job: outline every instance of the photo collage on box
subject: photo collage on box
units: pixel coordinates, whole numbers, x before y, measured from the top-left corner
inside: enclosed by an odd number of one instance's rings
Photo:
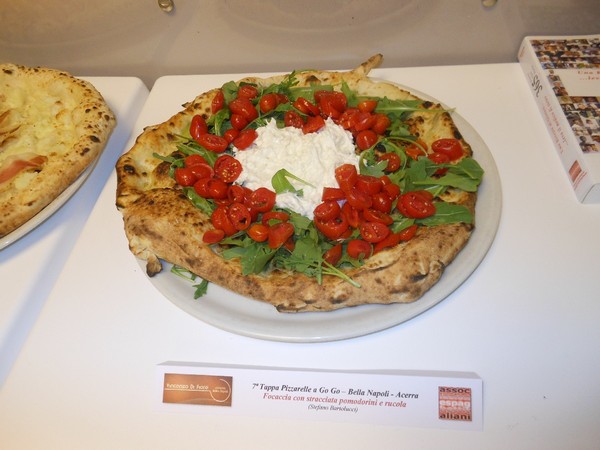
[[[555,69],[600,69],[600,38],[562,39],[536,40],[532,41],[533,48],[545,71],[567,119],[578,138],[581,148],[585,153],[600,152],[600,97],[594,96],[570,96],[559,76],[555,73]]]

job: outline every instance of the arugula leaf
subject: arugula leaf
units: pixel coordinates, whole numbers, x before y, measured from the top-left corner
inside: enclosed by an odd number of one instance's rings
[[[173,265],[171,269],[172,273],[188,281],[193,282],[197,279],[200,278],[201,282],[192,286],[196,289],[195,290],[193,299],[197,299],[203,296],[207,293],[209,282],[206,280],[199,277],[197,275],[182,267],[181,266]]]
[[[271,249],[266,244],[253,241],[249,238],[245,240],[244,239],[245,245],[225,249],[221,255],[227,260],[239,258],[242,270],[244,275],[261,273],[275,255],[278,249]]]
[[[314,187],[311,183],[309,183],[294,175],[285,169],[281,169],[275,173],[271,179],[271,183],[276,193],[279,194],[285,192],[291,192],[296,194],[302,197],[302,190],[296,189],[288,179],[289,178],[293,179],[302,183],[309,186]]]
[[[224,95],[225,103],[227,104],[236,98],[237,92],[239,88],[237,84],[233,81],[230,81],[221,86]]]
[[[436,209],[436,213],[432,216],[422,219],[415,220],[417,223],[427,226],[434,226],[444,224],[463,222],[470,225],[473,221],[473,218],[471,213],[466,206],[442,202],[436,202],[435,205]]]
[[[205,214],[210,217],[216,208],[214,202],[203,197],[196,193],[196,191],[191,187],[184,187],[183,191],[187,197],[192,203],[195,207],[199,209]]]

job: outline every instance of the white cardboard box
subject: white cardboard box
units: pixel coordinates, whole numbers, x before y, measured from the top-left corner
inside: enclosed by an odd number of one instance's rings
[[[600,203],[600,35],[588,36],[530,36],[523,39],[518,55],[518,58],[558,153],[579,201],[583,203]]]

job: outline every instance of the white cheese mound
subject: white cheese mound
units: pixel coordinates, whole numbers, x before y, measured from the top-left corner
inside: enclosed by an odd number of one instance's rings
[[[358,169],[359,159],[350,133],[327,118],[325,126],[315,133],[304,134],[300,129],[292,127],[278,128],[274,119],[265,126],[257,129],[258,137],[251,146],[244,150],[234,149],[234,156],[242,163],[243,170],[237,182],[253,190],[262,187],[274,190],[270,180],[280,169],[284,169],[313,186],[308,185],[288,177],[295,189],[302,190],[302,195],[289,192],[277,194],[276,205],[283,208],[288,208],[311,219],[315,208],[322,200],[323,187],[338,187],[335,177],[335,169],[342,164],[354,164]]]

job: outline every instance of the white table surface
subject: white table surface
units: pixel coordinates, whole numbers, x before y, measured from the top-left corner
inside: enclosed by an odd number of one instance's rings
[[[128,249],[121,218],[114,205],[115,178],[112,174],[0,393],[0,434],[3,448],[84,448],[337,449],[458,448],[465,449],[598,448],[600,441],[600,279],[595,272],[600,261],[600,205],[582,205],[577,203],[518,64],[386,69],[372,73],[427,93],[452,106],[478,131],[492,152],[502,180],[503,210],[499,230],[489,253],[473,275],[443,302],[408,322],[367,336],[333,342],[292,344],[242,337],[205,324],[176,307],[155,290]],[[165,413],[156,409],[156,365],[165,361],[180,361],[330,369],[397,369],[471,371],[483,379],[483,431],[469,432],[385,426],[227,416]],[[165,119],[196,94],[232,78],[219,76],[186,76],[161,78],[151,92],[134,130]]]
[[[2,287],[0,298],[0,385],[4,379],[25,338],[37,318],[38,314],[61,271],[97,199],[114,167],[115,162],[129,138],[137,117],[148,95],[148,90],[140,79],[128,77],[82,77],[92,83],[102,94],[117,118],[117,123],[104,150],[92,171],[79,189],[58,211],[27,234],[0,250],[0,280]]]

